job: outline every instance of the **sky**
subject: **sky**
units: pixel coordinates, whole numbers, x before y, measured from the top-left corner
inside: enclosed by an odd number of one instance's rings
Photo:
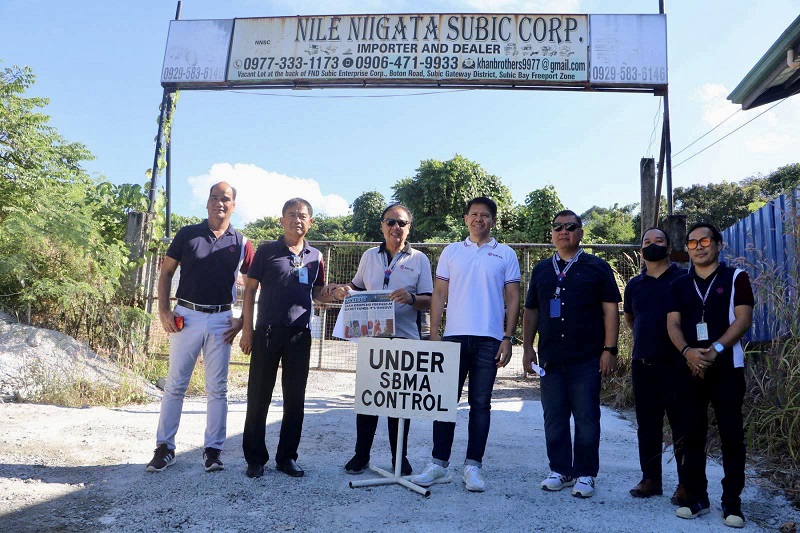
[[[345,215],[358,195],[374,189],[389,199],[399,179],[413,176],[423,159],[447,160],[459,153],[502,179],[520,204],[530,191],[552,184],[566,207],[580,213],[594,206],[624,205],[639,202],[639,165],[641,157],[659,157],[662,98],[644,94],[503,90],[380,89],[217,91],[181,91],[177,105],[172,136],[172,212],[203,217],[209,185],[224,178],[239,190],[234,225],[278,214],[285,199],[299,195],[309,200],[318,214]],[[0,66],[29,65],[38,77],[29,95],[50,98],[45,112],[65,139],[84,143],[96,158],[84,164],[87,172],[115,183],[145,183],[145,171],[152,166],[161,90],[160,76],[169,24],[178,2],[167,0],[108,1],[0,0]],[[789,99],[699,155],[686,159],[768,108],[739,112],[702,140],[681,151],[740,108],[725,99],[800,12],[800,0],[712,0],[697,2],[666,0],[673,165],[673,187],[738,180],[798,162],[800,96]],[[349,0],[184,0],[181,19],[222,19],[263,16],[328,15],[355,13],[658,13],[658,0],[463,0],[459,1]]]

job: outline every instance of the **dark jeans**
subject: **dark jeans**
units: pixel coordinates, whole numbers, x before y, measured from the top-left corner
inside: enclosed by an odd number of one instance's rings
[[[311,339],[311,331],[305,328],[272,326],[255,328],[248,383],[247,408],[243,439],[243,451],[247,463],[264,464],[270,459],[265,442],[266,420],[280,362],[282,366],[283,416],[275,462],[280,463],[297,458],[297,450],[301,437],[304,412],[305,391],[309,370]]]
[[[746,452],[744,437],[742,410],[745,387],[744,368],[717,368],[711,367],[705,374],[704,378],[691,376],[685,395],[687,417],[684,477],[686,481],[687,497],[693,502],[707,497],[707,479],[705,474],[706,458],[705,450],[708,424],[708,405],[710,402],[715,412],[720,436],[724,476],[722,480],[722,503],[741,503],[740,496],[744,487]]]
[[[369,460],[374,437],[377,427],[379,417],[375,415],[370,415],[358,414],[356,422],[357,436],[355,448],[355,455],[360,458],[365,460]],[[391,454],[394,460],[396,451],[399,418],[388,417],[387,422]],[[410,420],[406,420],[404,432],[404,439],[401,459],[407,457],[407,452],[408,438],[410,426]]]
[[[632,364],[632,380],[638,430],[637,429],[640,465],[644,479],[650,479],[660,484],[662,480],[662,463],[664,414],[667,415],[672,434],[679,483],[683,483],[684,439],[684,415],[678,404],[678,394],[682,394],[687,387],[690,374],[687,366],[682,362],[665,358],[657,359],[635,359]]]
[[[495,358],[501,341],[490,337],[468,336],[448,336],[442,340],[460,343],[460,359],[458,396],[460,400],[465,380],[469,375],[468,402],[470,407],[468,433],[468,444],[465,464],[481,466],[490,427],[490,415],[492,391],[497,371]],[[434,463],[448,467],[456,423],[435,421],[433,425],[433,450],[432,455]]]
[[[546,446],[551,471],[574,477],[585,476],[597,476],[599,468],[600,412],[599,397],[600,387],[599,357],[547,366],[546,375],[541,378],[540,384],[542,404],[544,413]],[[575,429],[574,448],[574,460],[570,423],[570,415],[574,420]]]

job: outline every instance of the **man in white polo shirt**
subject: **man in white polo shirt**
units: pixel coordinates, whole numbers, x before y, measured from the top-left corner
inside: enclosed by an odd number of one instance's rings
[[[468,397],[470,408],[467,451],[463,479],[467,490],[480,492],[486,489],[480,470],[489,432],[492,389],[498,368],[506,366],[510,359],[519,310],[520,269],[516,254],[509,246],[497,243],[490,233],[496,223],[498,206],[488,197],[476,197],[467,204],[464,220],[470,235],[465,241],[450,244],[444,249],[437,265],[436,278],[431,304],[431,340],[439,340],[439,328],[446,303],[447,317],[443,340],[460,343],[459,398],[467,375],[469,375]],[[410,480],[422,486],[449,482],[451,478],[447,471],[456,423],[435,421],[433,425],[433,444],[432,461],[424,472]]]

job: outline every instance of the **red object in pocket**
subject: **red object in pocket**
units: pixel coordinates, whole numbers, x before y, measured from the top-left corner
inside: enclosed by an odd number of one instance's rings
[[[174,320],[176,326],[179,331],[181,331],[184,327],[184,318],[183,316],[175,315]]]

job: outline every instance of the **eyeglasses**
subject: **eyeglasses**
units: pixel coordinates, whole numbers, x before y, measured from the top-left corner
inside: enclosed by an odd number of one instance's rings
[[[709,237],[704,237],[700,239],[689,239],[686,244],[688,249],[693,250],[697,248],[698,244],[703,246],[705,248],[710,246],[713,240]]]
[[[552,223],[552,231],[559,232],[565,229],[569,232],[575,231],[581,227],[578,223],[572,222],[566,223]]]
[[[396,224],[401,228],[403,228],[410,224],[410,222],[408,221],[396,219],[386,218],[388,219],[383,219],[383,221],[387,226],[392,227]]]

